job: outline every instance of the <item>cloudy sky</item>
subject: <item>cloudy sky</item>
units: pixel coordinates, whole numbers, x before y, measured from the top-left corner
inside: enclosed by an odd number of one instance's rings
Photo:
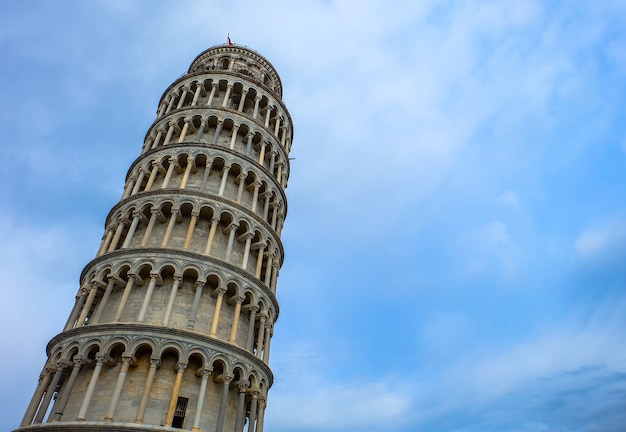
[[[81,270],[96,254],[108,210],[120,199],[126,170],[138,154],[162,93],[203,49],[225,42],[227,36],[266,55],[282,76],[284,99],[296,125],[289,188],[289,212],[283,234],[287,254],[277,289],[281,310],[273,341],[271,365],[277,377],[268,400],[266,430],[273,432],[389,431],[472,432],[623,432],[626,417],[626,0],[460,0],[192,1],[13,1],[4,2],[0,22],[0,181],[0,269],[2,276],[0,379],[2,383],[0,430],[18,426],[45,360],[44,346],[63,326],[71,308]]]

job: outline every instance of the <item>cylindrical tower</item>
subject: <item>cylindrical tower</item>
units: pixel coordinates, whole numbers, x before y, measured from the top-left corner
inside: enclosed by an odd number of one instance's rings
[[[284,255],[280,235],[287,209],[285,193],[289,171],[289,155],[293,134],[292,120],[282,101],[282,85],[274,67],[262,56],[247,47],[220,44],[205,51],[194,60],[187,72],[166,89],[159,103],[156,119],[149,129],[140,155],[129,169],[123,195],[107,216],[103,238],[96,257],[83,269],[76,301],[63,330],[47,346],[48,359],[18,431],[151,430],[171,427],[197,431],[262,431],[267,392],[274,378],[268,364],[273,327],[279,313],[275,286]]]

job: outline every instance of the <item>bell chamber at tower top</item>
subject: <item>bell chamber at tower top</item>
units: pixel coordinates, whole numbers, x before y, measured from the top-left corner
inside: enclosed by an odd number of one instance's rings
[[[270,89],[282,98],[282,86],[279,76],[269,62],[259,54],[250,49],[237,46],[220,46],[211,48],[197,56],[190,66],[188,73],[221,70],[233,72],[245,75],[256,82],[261,84]]]

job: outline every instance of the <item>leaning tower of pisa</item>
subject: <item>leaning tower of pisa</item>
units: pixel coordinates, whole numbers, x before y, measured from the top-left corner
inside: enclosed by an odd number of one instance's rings
[[[47,344],[47,359],[18,431],[151,431],[175,428],[196,431],[262,431],[267,394],[274,378],[269,367],[270,344],[279,309],[276,297],[277,276],[284,257],[280,236],[287,210],[286,193],[293,130],[291,118],[282,101],[282,81],[271,64],[262,56],[248,48],[231,44],[215,46],[201,53],[186,72],[165,90],[159,104],[155,121],[149,128],[140,154],[129,169],[122,197],[106,217],[103,239],[95,258],[84,267],[74,306],[62,331]]]

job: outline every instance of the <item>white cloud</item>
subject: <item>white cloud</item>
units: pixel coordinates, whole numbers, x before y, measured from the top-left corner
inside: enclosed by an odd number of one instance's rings
[[[614,259],[616,254],[623,254],[626,250],[626,220],[619,218],[606,221],[595,224],[585,229],[577,238],[574,245],[574,249],[578,257],[584,260],[610,259]]]
[[[412,397],[401,387],[405,385],[404,381],[395,378],[380,376],[373,378],[356,375],[352,378],[333,379],[334,357],[328,356],[311,344],[306,345],[298,344],[285,351],[272,354],[276,360],[271,364],[277,376],[277,382],[272,390],[271,401],[268,405],[267,427],[277,431],[310,430],[338,431],[353,428],[368,431],[380,430],[387,425],[404,423],[411,407]]]

